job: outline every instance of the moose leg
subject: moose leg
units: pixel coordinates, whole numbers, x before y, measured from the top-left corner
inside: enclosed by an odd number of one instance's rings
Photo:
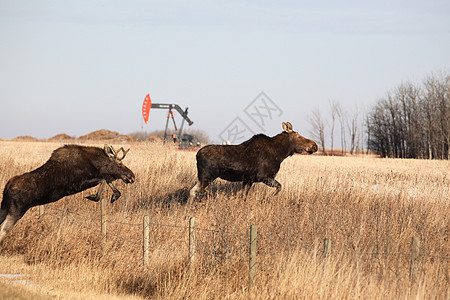
[[[244,198],[245,199],[246,199],[250,189],[252,187],[253,183],[252,181],[244,180],[243,182],[243,186],[242,190]]]
[[[198,190],[202,188],[200,188],[201,183],[199,182],[197,182],[191,189],[189,195],[189,197],[187,203],[190,204],[191,204],[196,197],[197,195]]]
[[[277,195],[280,191],[282,186],[281,185],[280,183],[273,178],[268,178],[264,180],[263,179],[263,183],[271,187],[275,187],[276,189],[276,190],[272,196],[273,196]]]
[[[0,208],[0,225],[2,224],[5,219],[7,215],[7,211]]]
[[[92,201],[97,202],[99,201],[103,192],[104,187],[106,182],[104,181],[102,181],[96,194],[88,195],[90,196],[84,197]]]
[[[7,233],[12,229],[14,225],[20,218],[20,217],[13,216],[11,215],[7,215],[4,220],[0,225],[0,242],[4,239]]]
[[[189,204],[191,204],[195,199],[199,190],[201,191],[206,189],[205,188],[209,185],[210,182],[204,182],[199,180],[190,191],[190,195],[187,202]]]
[[[108,182],[108,186],[112,189],[113,193],[113,195],[111,197],[110,202],[112,203],[116,201],[116,200],[120,198],[121,194],[121,193],[113,184]]]

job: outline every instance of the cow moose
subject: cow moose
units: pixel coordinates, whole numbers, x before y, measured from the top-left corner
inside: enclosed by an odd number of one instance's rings
[[[315,142],[303,137],[292,129],[292,124],[283,122],[282,125],[284,131],[273,137],[269,137],[263,134],[259,134],[238,145],[208,145],[199,150],[196,156],[197,161],[198,181],[195,186],[191,189],[188,201],[189,204],[194,200],[199,190],[204,190],[214,179],[219,178],[229,181],[242,181],[244,194],[247,195],[251,187],[254,182],[262,182],[271,187],[276,187],[275,196],[281,189],[281,184],[274,179],[280,168],[281,162],[286,158],[296,153],[306,152],[311,154],[317,151],[317,146]]]
[[[106,144],[103,149],[97,147],[74,145],[66,145],[55,150],[45,164],[34,170],[12,178],[7,183],[3,192],[3,198],[0,210],[0,243],[14,225],[31,207],[57,201],[63,197],[77,193],[100,184],[99,188],[96,194],[91,195],[85,198],[94,201],[99,201],[105,185],[109,186],[112,190],[111,203],[118,199],[121,195],[120,191],[111,183],[119,179],[126,183],[133,183],[135,179],[134,173],[122,163],[129,150],[120,149],[116,152],[112,146]],[[122,157],[118,156],[122,150]]]

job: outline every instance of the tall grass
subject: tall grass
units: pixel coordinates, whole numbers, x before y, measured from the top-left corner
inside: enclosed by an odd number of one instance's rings
[[[123,195],[117,202],[108,205],[108,218],[119,223],[108,223],[108,237],[105,252],[101,247],[99,228],[99,204],[83,199],[93,191],[86,191],[51,204],[44,215],[39,217],[36,209],[30,211],[19,221],[0,247],[2,258],[19,255],[31,266],[41,266],[29,275],[42,285],[51,282],[61,289],[90,293],[170,299],[252,298],[267,299],[291,298],[400,299],[424,298],[448,299],[450,244],[448,240],[449,228],[450,162],[444,161],[382,159],[370,157],[333,157],[297,155],[286,159],[277,177],[284,189],[272,198],[273,189],[261,184],[254,184],[246,200],[241,197],[239,184],[216,180],[205,195],[189,207],[185,204],[190,188],[196,183],[195,152],[181,151],[155,144],[139,143],[133,144],[124,162],[137,176],[133,185],[117,184]],[[54,143],[26,143],[2,141],[0,145],[0,184],[3,188],[9,178],[40,166],[60,144]],[[187,249],[187,230],[181,227],[153,226],[151,230],[151,249],[149,269],[142,265],[142,217],[147,213],[152,223],[187,226],[189,217],[195,217],[197,228],[217,231],[197,230],[197,251],[195,264],[189,268]],[[248,245],[248,231],[251,224],[258,225],[258,267],[252,290],[248,289],[248,263],[246,256]],[[413,236],[420,237],[421,251],[414,281],[409,276],[409,247]],[[324,237],[332,241],[331,255],[324,259],[321,252]],[[6,267],[0,263],[0,272],[13,271],[14,266]],[[59,219],[52,215],[65,216],[61,210],[76,212]]]

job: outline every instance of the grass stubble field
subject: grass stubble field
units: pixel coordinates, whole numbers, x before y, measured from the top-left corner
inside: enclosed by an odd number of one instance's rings
[[[46,214],[39,216],[37,208],[30,210],[16,225],[0,246],[0,274],[23,274],[32,285],[13,284],[10,279],[0,278],[0,297],[46,299],[51,298],[74,299],[335,299],[449,299],[450,276],[449,271],[450,161],[382,159],[368,156],[354,157],[337,157],[297,155],[285,159],[276,178],[284,187],[277,196],[271,197],[274,189],[255,183],[245,201],[239,193],[240,185],[217,180],[209,188],[210,192],[189,207],[184,202],[196,180],[195,152],[182,151],[150,143],[134,143],[124,162],[136,174],[136,182],[130,186],[118,181],[116,186],[122,191],[122,198],[107,207],[108,219],[118,221],[108,225],[108,232],[114,232],[102,250],[100,233],[90,228],[99,224],[100,204],[84,199],[92,190],[64,198],[47,206],[60,210],[46,209]],[[0,185],[2,189],[11,177],[32,170],[44,163],[61,143],[0,141]],[[197,247],[194,266],[189,266],[187,244],[187,229],[179,227],[152,226],[149,267],[144,267],[142,260],[142,225],[143,214],[148,214],[152,223],[182,226],[187,226],[190,217],[196,217],[196,227],[217,231],[199,231],[196,236]],[[258,265],[252,288],[248,287],[248,262],[246,258],[249,226],[258,225]],[[410,278],[410,246],[412,237],[420,237],[420,253],[414,279]],[[329,238],[332,243],[331,254],[324,259],[322,254],[323,238]],[[57,219],[53,214],[62,216],[65,209],[76,213]],[[92,145],[103,146],[101,142]]]

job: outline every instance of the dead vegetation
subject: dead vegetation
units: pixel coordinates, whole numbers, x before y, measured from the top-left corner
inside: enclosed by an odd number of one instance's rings
[[[449,228],[450,161],[376,159],[371,157],[292,156],[284,161],[277,178],[284,188],[276,197],[271,198],[272,190],[262,184],[254,184],[245,202],[239,194],[240,185],[216,180],[209,188],[210,193],[190,207],[186,206],[187,192],[196,181],[195,152],[177,151],[171,148],[148,143],[133,143],[124,163],[137,175],[134,185],[118,184],[123,197],[107,207],[108,218],[119,222],[107,224],[110,235],[103,251],[99,229],[99,204],[83,199],[90,191],[67,197],[49,206],[44,215],[39,217],[37,209],[28,212],[16,225],[0,246],[0,273],[25,272],[44,290],[61,291],[59,295],[109,295],[113,297],[142,297],[158,299],[306,299],[400,299],[420,298],[431,299],[448,299],[450,244],[448,240]],[[8,179],[43,164],[60,143],[32,143],[0,141],[0,186],[4,187]],[[252,290],[248,290],[248,262],[245,255],[248,245],[248,229],[251,224],[259,226],[258,267]],[[190,216],[196,217],[197,228],[216,230],[198,232],[196,263],[190,270],[188,261],[186,225]],[[144,267],[142,261],[142,217],[148,214],[152,223],[176,226],[153,226],[149,269]],[[410,279],[409,258],[411,237],[420,237],[421,253],[415,279]],[[331,255],[325,261],[322,255],[324,237],[332,241]],[[1,263],[15,256],[16,263]]]

